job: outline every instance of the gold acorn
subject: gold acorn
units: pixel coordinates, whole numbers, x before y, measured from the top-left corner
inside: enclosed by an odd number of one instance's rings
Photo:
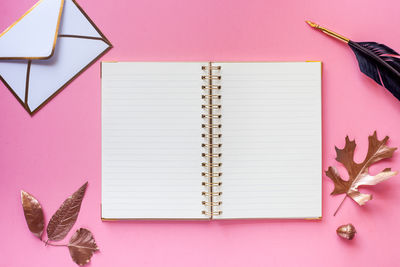
[[[338,236],[339,236],[346,239],[351,240],[353,239],[356,233],[356,231],[355,227],[351,224],[345,224],[347,225],[342,225],[338,227],[336,231]]]

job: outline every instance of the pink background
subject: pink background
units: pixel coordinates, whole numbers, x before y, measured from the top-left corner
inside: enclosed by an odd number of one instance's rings
[[[78,227],[88,227],[94,234],[101,251],[93,256],[91,266],[350,266],[397,266],[400,259],[398,244],[400,237],[400,178],[396,177],[373,188],[374,199],[361,208],[348,198],[336,217],[331,216],[343,197],[331,197],[332,183],[323,174],[323,217],[322,221],[284,220],[262,220],[211,222],[180,222],[158,221],[102,222],[100,218],[101,152],[100,129],[100,94],[99,63],[98,61],[34,116],[30,117],[4,85],[0,84],[0,237],[0,266],[75,266],[66,248],[46,247],[31,234],[26,225],[20,203],[20,190],[25,189],[41,201],[47,221],[65,198],[87,180],[89,185],[78,220],[65,242]],[[303,20],[310,19],[359,41],[379,41],[400,51],[399,24],[400,1],[325,0],[294,1],[236,0],[145,0],[77,0],[115,47],[101,60],[168,61],[289,61],[323,60],[323,170],[335,163],[334,145],[343,147],[346,134],[357,141],[356,159],[361,162],[367,150],[367,136],[377,129],[379,138],[390,135],[390,146],[400,146],[400,103],[388,92],[360,73],[353,52],[345,45],[309,28]],[[35,0],[0,0],[0,32],[7,27],[34,4]],[[359,235],[351,242],[339,239],[334,232],[338,226],[350,222],[356,226]],[[373,167],[372,172],[388,166],[400,171],[400,158],[398,151],[392,159]]]

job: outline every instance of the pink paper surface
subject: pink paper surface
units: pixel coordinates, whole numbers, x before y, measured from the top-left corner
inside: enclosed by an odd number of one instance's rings
[[[87,180],[89,185],[77,222],[63,244],[78,227],[88,227],[94,234],[101,251],[93,256],[91,266],[346,266],[399,266],[400,176],[372,188],[374,199],[361,208],[348,198],[336,217],[331,216],[343,197],[330,197],[333,185],[323,173],[323,219],[319,221],[291,220],[254,220],[199,222],[154,221],[102,222],[100,218],[101,165],[100,68],[98,61],[80,76],[33,117],[28,114],[4,85],[0,83],[0,238],[0,266],[10,267],[17,266],[76,266],[72,261],[66,248],[46,247],[28,231],[20,203],[20,190],[24,189],[40,199],[47,221],[65,199]],[[353,53],[346,45],[309,28],[303,20],[310,19],[357,41],[378,41],[400,51],[400,1],[324,0],[297,1],[233,0],[186,0],[116,0],[77,0],[115,47],[101,60],[166,61],[291,61],[323,60],[323,169],[336,163],[334,146],[343,147],[346,134],[357,141],[356,159],[361,162],[367,150],[367,136],[377,129],[380,140],[388,134],[390,146],[400,146],[400,103],[388,92],[360,73]],[[0,0],[0,31],[4,30],[34,4],[36,0]],[[338,226],[350,222],[354,224],[358,233],[351,243],[337,237],[335,231]],[[389,167],[400,171],[400,157],[397,151],[392,159],[371,168],[373,172]]]

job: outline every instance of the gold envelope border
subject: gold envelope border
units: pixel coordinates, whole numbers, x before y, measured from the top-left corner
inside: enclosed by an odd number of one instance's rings
[[[31,111],[27,104],[28,95],[29,87],[29,81],[30,69],[32,58],[24,58],[28,60],[27,69],[27,73],[25,89],[25,97],[24,102],[20,99],[11,87],[4,79],[0,74],[0,79],[18,101],[31,116],[35,114],[58,94],[75,79],[82,73],[112,48],[113,46],[109,40],[105,36],[82,8],[75,0],[72,1],[82,13],[89,22],[95,29],[99,34],[101,38],[97,37],[74,35],[58,35],[58,29],[62,11],[59,16],[59,21],[57,27],[56,39],[59,38],[77,38],[88,39],[101,40],[105,42],[109,47],[107,48],[94,59],[78,72],[55,92],[49,97],[33,111]],[[13,26],[27,14],[43,0],[40,0],[27,12],[18,20],[14,24],[5,30],[7,31]],[[61,12],[63,7],[64,1],[62,3]],[[54,54],[54,49],[52,54],[49,58]],[[16,59],[22,59],[21,57]],[[54,47],[55,49],[55,42]]]
[[[61,3],[58,16],[56,29],[54,38],[53,43],[52,50],[49,56],[43,57],[0,57],[1,60],[5,60],[24,59],[48,59],[52,57],[54,53],[57,40],[58,33],[63,9],[64,3],[65,0],[61,0]],[[10,26],[0,34],[0,38],[12,28],[27,15],[44,0],[40,0],[26,12],[16,21]]]

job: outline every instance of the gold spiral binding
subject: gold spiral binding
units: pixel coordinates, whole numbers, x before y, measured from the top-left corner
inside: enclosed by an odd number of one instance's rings
[[[216,168],[221,168],[222,163],[218,162],[222,155],[219,151],[222,145],[220,142],[216,142],[215,140],[221,138],[222,135],[219,131],[222,126],[219,122],[221,118],[219,111],[222,107],[220,103],[221,95],[217,93],[221,89],[221,85],[217,83],[221,80],[220,70],[221,72],[221,66],[215,66],[210,63],[206,66],[202,66],[202,69],[205,73],[201,77],[205,84],[200,87],[204,92],[201,97],[205,102],[201,107],[204,111],[201,117],[205,122],[201,125],[205,132],[201,136],[206,140],[202,145],[205,151],[202,155],[205,159],[201,166],[205,168],[205,171],[201,174],[205,180],[201,184],[207,189],[201,193],[205,198],[202,202],[205,208],[202,213],[210,217],[216,216],[222,214],[220,207],[223,202],[219,199],[222,193],[218,190],[222,183],[219,179],[222,175],[222,172],[216,170]]]
[[[209,167],[217,168],[222,166],[222,163],[207,163],[203,162],[202,165],[204,167],[211,168]]]
[[[222,136],[222,134],[202,134],[201,136],[204,138],[210,138],[208,139],[217,138],[221,138]]]
[[[201,108],[206,109],[221,109],[222,106],[218,104],[206,104],[201,106],[203,107]]]
[[[221,172],[217,173],[214,173],[202,172],[202,176],[209,177],[218,177],[222,176],[222,173]]]
[[[221,196],[222,194],[222,192],[207,192],[203,191],[202,194],[202,195],[207,196]]]
[[[219,148],[223,145],[221,144],[202,144],[202,147],[206,147]]]
[[[216,211],[218,212],[211,211],[213,212],[202,211],[202,214],[206,215],[211,217],[215,215],[221,215],[222,213],[222,211]]]
[[[217,90],[221,89],[221,85],[202,85],[202,89],[207,90],[213,89]]]
[[[212,118],[219,119],[223,116],[220,114],[214,114],[210,115],[206,114],[202,114],[202,118]]]
[[[202,157],[209,158],[220,158],[222,155],[222,153],[202,153]]]
[[[202,66],[202,70],[221,70],[221,66]]]
[[[202,128],[220,128],[223,126],[220,124],[202,124]]]
[[[216,182],[210,183],[206,182],[202,182],[202,185],[205,186],[221,186],[222,184],[222,182]]]
[[[221,202],[223,201],[213,202],[202,201],[202,204],[206,206],[219,206],[223,203]]]
[[[209,98],[214,99],[221,99],[221,95],[217,95],[213,94],[215,95],[202,95],[202,99],[211,99]]]
[[[204,80],[221,80],[221,76],[219,75],[215,75],[209,74],[211,75],[203,75],[202,78]],[[208,85],[211,86],[213,85]]]

